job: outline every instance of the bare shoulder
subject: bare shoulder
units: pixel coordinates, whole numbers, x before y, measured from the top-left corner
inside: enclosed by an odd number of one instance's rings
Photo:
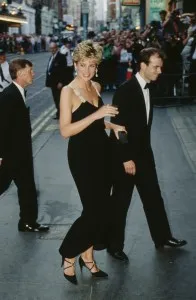
[[[74,95],[73,90],[70,86],[66,85],[68,86],[64,86],[61,91],[61,98],[64,100],[70,101],[72,99]]]
[[[101,92],[101,86],[98,82],[94,81],[92,81],[92,83],[96,88],[99,93]]]

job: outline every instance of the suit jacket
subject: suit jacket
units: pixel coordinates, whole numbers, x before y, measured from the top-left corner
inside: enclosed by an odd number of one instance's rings
[[[58,51],[54,59],[53,60],[51,65],[50,68],[48,68],[51,57],[50,57],[47,68],[46,75],[46,86],[48,87],[55,88],[59,82],[65,85],[66,81],[66,71],[67,63],[65,55],[62,54]]]
[[[150,101],[150,105],[149,120],[147,124],[147,118],[145,102],[142,90],[138,81],[134,75],[133,78],[123,84],[119,88],[116,92],[113,98],[113,104],[118,105],[119,114],[111,121],[117,124],[124,125],[128,133],[128,144],[120,144],[114,136],[115,135],[111,134],[116,155],[119,157],[121,162],[125,162],[131,160],[135,162],[147,153],[152,152],[151,148],[150,135],[152,120],[153,112],[151,100]]]
[[[27,108],[25,104],[22,96],[18,88],[12,82],[0,95],[0,156],[5,161],[6,165],[12,168],[21,168],[23,164],[26,167],[32,167],[32,148],[31,131],[31,127],[29,113],[29,108]]]

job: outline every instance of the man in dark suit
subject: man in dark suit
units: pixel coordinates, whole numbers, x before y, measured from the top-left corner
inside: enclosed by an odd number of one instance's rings
[[[49,227],[37,223],[38,210],[36,189],[34,179],[32,150],[31,129],[29,110],[25,104],[25,87],[32,83],[34,75],[32,64],[30,61],[23,59],[15,59],[10,64],[9,69],[11,77],[13,81],[0,95],[0,195],[4,193],[8,188],[13,180],[17,187],[20,210],[20,219],[18,225],[18,230],[31,232],[48,231]]]
[[[62,87],[66,84],[66,69],[67,65],[66,56],[60,53],[57,45],[55,42],[51,42],[53,43],[50,43],[50,50],[52,54],[49,60],[46,73],[46,86],[51,88],[52,93],[54,102],[57,110],[55,119],[59,119],[59,111],[60,95]]]
[[[178,247],[185,245],[187,242],[183,240],[177,240],[172,235],[168,221],[158,181],[153,153],[150,140],[150,135],[153,111],[150,96],[149,82],[156,80],[161,71],[163,64],[163,55],[158,49],[152,48],[147,48],[140,51],[139,64],[140,71],[131,79],[122,85],[116,92],[113,99],[113,104],[118,105],[119,114],[115,117],[114,122],[125,126],[127,131],[127,141],[119,144],[112,135],[113,142],[114,170],[114,177],[112,197],[112,204],[114,208],[114,213],[113,218],[114,222],[108,252],[117,259],[125,261],[129,259],[123,251],[126,218],[131,199],[134,186],[136,186],[143,204],[144,210],[146,216],[152,239],[156,248],[161,248],[165,246]]]

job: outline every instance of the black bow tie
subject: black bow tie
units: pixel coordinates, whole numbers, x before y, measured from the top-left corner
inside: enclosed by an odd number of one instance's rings
[[[146,86],[145,84],[144,89],[149,89],[151,85],[149,84],[151,83],[146,83]]]

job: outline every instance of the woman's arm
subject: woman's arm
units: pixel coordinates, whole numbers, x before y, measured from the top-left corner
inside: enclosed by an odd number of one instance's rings
[[[118,136],[119,131],[122,131],[127,132],[125,126],[118,125],[110,122],[105,121],[104,124],[105,122],[105,128],[111,130],[113,130],[117,139],[119,139],[119,134]]]
[[[61,135],[65,138],[75,135],[79,133],[85,129],[90,125],[96,120],[103,118],[106,116],[110,116],[108,117],[114,116],[118,113],[117,111],[114,107],[106,105],[103,106],[94,113],[93,113],[79,121],[72,123],[71,122],[72,118],[73,102],[73,91],[69,88],[63,88],[61,92],[60,103],[60,129]]]
[[[95,114],[92,114],[85,118],[79,121],[72,123],[71,122],[72,118],[73,100],[73,91],[69,88],[63,88],[61,92],[60,101],[60,129],[61,135],[65,138],[67,138],[74,135],[79,133],[89,126],[92,123],[96,120],[96,118]]]
[[[107,129],[114,130],[118,128],[122,128],[122,131],[125,131],[125,127],[123,126],[118,125],[111,122],[105,121],[104,120],[106,130]]]

